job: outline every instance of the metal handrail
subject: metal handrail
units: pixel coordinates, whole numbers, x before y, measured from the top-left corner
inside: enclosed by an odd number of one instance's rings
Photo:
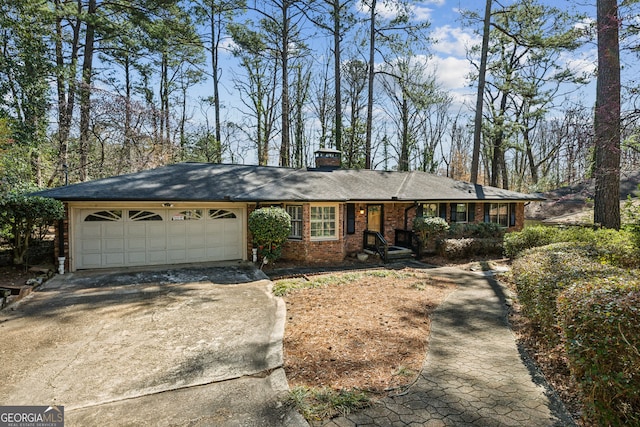
[[[386,240],[383,235],[379,232],[365,230],[363,235],[364,241],[363,248],[371,250],[377,252],[383,260],[386,263],[388,256],[388,244]],[[371,242],[371,238],[373,238],[373,242]]]

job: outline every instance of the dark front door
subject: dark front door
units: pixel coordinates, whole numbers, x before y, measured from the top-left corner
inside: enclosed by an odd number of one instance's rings
[[[377,205],[367,205],[367,229],[370,231],[379,232],[384,235],[383,224],[383,205],[375,204]]]

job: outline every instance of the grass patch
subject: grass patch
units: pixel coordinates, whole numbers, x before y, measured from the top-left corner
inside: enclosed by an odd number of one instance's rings
[[[356,281],[366,277],[401,279],[417,276],[415,274],[406,272],[400,272],[392,270],[380,269],[382,270],[371,270],[355,272],[330,274],[326,275],[308,276],[296,278],[278,280],[274,283],[272,292],[276,296],[284,296],[294,291],[302,289],[325,287],[331,285],[342,285]]]
[[[412,377],[416,375],[415,371],[409,368],[403,366],[399,366],[397,370],[394,374],[394,376],[408,377]]]
[[[309,421],[315,421],[332,418],[336,416],[349,414],[353,411],[367,407],[371,404],[370,399],[365,392],[358,390],[341,390],[337,391],[329,388],[313,388],[302,386],[296,386],[289,393],[289,400],[304,417]]]

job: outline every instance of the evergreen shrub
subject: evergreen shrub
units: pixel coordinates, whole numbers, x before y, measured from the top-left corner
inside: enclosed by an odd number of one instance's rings
[[[523,314],[529,318],[537,330],[550,346],[558,344],[560,340],[557,318],[556,300],[559,293],[571,286],[576,282],[590,278],[604,278],[619,275],[624,275],[625,271],[614,266],[599,263],[594,260],[594,252],[592,246],[574,242],[557,243],[538,248],[529,249],[513,262],[511,274],[517,288],[518,299],[522,307]]]
[[[570,370],[579,383],[589,419],[594,420],[598,425],[609,426],[621,426],[640,425],[640,279],[636,277],[604,277],[600,276],[580,281],[562,292],[557,299],[559,321],[564,339]]]
[[[258,246],[260,255],[268,260],[272,262],[280,258],[282,253],[282,246],[286,241],[291,231],[291,217],[284,209],[276,207],[265,207],[253,211],[249,216],[248,223],[249,229],[253,237],[254,243]]]

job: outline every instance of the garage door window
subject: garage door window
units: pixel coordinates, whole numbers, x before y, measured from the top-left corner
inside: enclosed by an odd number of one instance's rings
[[[122,218],[122,211],[118,210],[112,211],[104,211],[96,212],[88,215],[83,221],[91,222],[95,222],[100,221],[98,222],[111,221],[120,221]]]
[[[213,209],[209,210],[209,218],[212,219],[232,219],[236,218],[236,215],[232,212],[226,210],[220,209]]]
[[[129,219],[133,221],[163,221],[162,217],[158,214],[154,212],[147,211],[143,211],[131,210],[129,213]]]

